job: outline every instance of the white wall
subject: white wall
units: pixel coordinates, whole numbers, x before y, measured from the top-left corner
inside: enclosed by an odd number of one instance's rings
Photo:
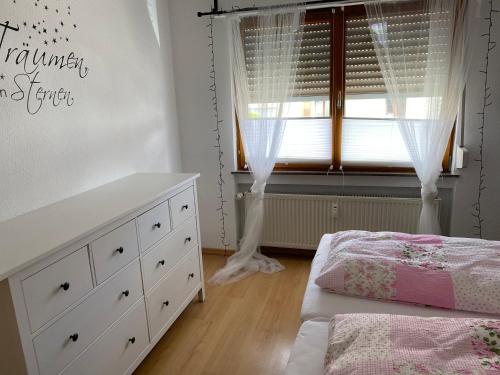
[[[216,209],[217,184],[216,179],[217,168],[212,129],[214,125],[208,91],[209,56],[206,24],[208,20],[195,17],[198,10],[210,10],[211,2],[207,0],[195,0],[187,2],[182,0],[171,0],[173,46],[183,165],[186,170],[201,171],[200,192],[200,204],[203,247],[220,248],[219,231]],[[234,192],[248,183],[248,177],[233,177],[229,172],[236,168],[234,160],[234,134],[232,122],[232,107],[230,101],[230,77],[226,22],[218,18],[215,22],[216,38],[216,59],[220,109],[224,119],[222,140],[225,151],[225,164],[226,196],[229,201],[229,238],[234,247],[237,235]],[[497,68],[499,56],[496,49],[491,66],[491,83],[494,88],[494,112],[488,117],[486,155],[488,189],[485,193],[483,205],[485,212],[485,237],[500,239],[499,221],[500,179],[495,171],[500,170],[500,154],[494,147],[500,140],[500,127],[498,123],[500,105],[499,88],[500,72]],[[365,192],[373,186],[374,191],[385,186],[393,190],[400,188],[403,195],[412,190],[417,194],[419,184],[417,178],[350,176],[346,178],[328,176],[300,176],[292,177],[272,176],[270,184],[277,185],[269,188],[282,191],[295,190],[299,187],[306,192],[307,185],[311,185],[310,191],[321,191],[320,187],[330,185],[333,192],[345,184],[350,191],[361,190]],[[445,195],[453,215],[451,222],[451,234],[459,236],[471,236],[474,222],[471,213],[471,207],[474,199],[478,172],[477,163],[471,162],[468,168],[461,171],[460,178],[440,179],[439,186],[446,190]],[[467,109],[468,116],[466,138],[467,145],[471,150],[471,161],[477,154],[477,118],[473,114],[479,110],[478,98],[482,75],[478,72],[485,46],[481,46],[481,54],[476,54],[468,84],[469,90]],[[233,6],[266,5],[268,1],[225,1],[220,2],[222,8],[229,9]],[[500,40],[500,26],[495,27],[495,40]],[[449,216],[445,220],[446,226],[445,231],[450,229]]]
[[[159,49],[150,23],[145,1],[129,0],[99,0],[71,1],[45,0],[35,7],[34,2],[4,1],[0,4],[1,22],[8,20],[11,25],[20,25],[20,31],[8,31],[0,49],[0,79],[0,90],[5,90],[0,98],[0,221],[52,202],[138,171],[176,171],[181,169],[178,131],[172,63],[169,19],[166,2],[159,1],[160,27],[162,43]],[[35,115],[28,113],[27,106],[28,82],[21,76],[17,78],[25,92],[24,100],[13,101],[11,95],[18,90],[14,82],[15,75],[23,73],[23,66],[15,64],[12,57],[5,63],[8,48],[28,49],[31,57],[37,48],[50,54],[67,55],[72,51],[84,60],[83,66],[88,66],[89,74],[81,79],[76,71],[45,66],[38,69],[37,83],[31,94],[31,110],[39,105],[33,96],[39,85],[51,90],[70,90],[74,103],[70,106],[62,104],[56,107],[46,102]]]
[[[218,166],[215,135],[213,131],[216,125],[212,110],[211,98],[209,94],[209,59],[207,18],[200,19],[196,15],[196,11],[210,9],[210,1],[204,0],[185,1],[181,0],[170,0],[169,5],[172,27],[172,43],[174,54],[174,65],[183,169],[187,172],[192,171],[201,172],[201,177],[198,182],[201,229],[201,235],[204,248],[221,248],[219,215],[216,210],[218,206]],[[224,187],[225,198],[229,201],[227,205],[228,213],[226,222],[227,240],[234,249],[236,241],[236,218],[234,201],[235,189],[234,178],[229,174],[234,168],[234,139],[230,96],[229,59],[227,52],[227,35],[225,31],[225,22],[214,21],[216,40],[217,85],[219,97],[219,109],[224,122],[221,124],[222,134],[221,142],[224,150],[224,179],[226,183]]]
[[[473,210],[472,206],[477,196],[479,177],[479,164],[476,160],[479,155],[479,144],[480,134],[478,128],[480,124],[480,117],[476,114],[482,111],[482,105],[484,94],[484,75],[478,72],[484,68],[487,44],[485,39],[480,39],[477,46],[473,52],[473,59],[466,92],[467,102],[466,114],[465,145],[470,152],[469,158],[470,162],[468,168],[460,170],[461,177],[457,181],[454,200],[451,233],[457,236],[475,236],[476,231],[473,226],[477,223],[471,215]],[[486,115],[484,153],[485,175],[485,183],[486,189],[483,193],[482,202],[483,232],[483,238],[500,240],[500,100],[500,49],[496,48],[491,51],[489,70],[489,85],[491,89],[491,100],[493,104],[487,108]],[[500,17],[497,13],[494,17],[492,40],[500,43]],[[482,18],[487,17],[488,1],[483,1]],[[482,21],[482,28],[476,32],[483,34],[487,31],[487,23]],[[499,2],[492,2],[498,6]]]

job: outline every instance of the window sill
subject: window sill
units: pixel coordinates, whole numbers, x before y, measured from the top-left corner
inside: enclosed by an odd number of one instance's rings
[[[363,177],[372,176],[379,176],[410,177],[417,177],[416,173],[410,172],[374,172],[352,171],[347,171],[343,172],[337,171],[328,172],[328,173],[321,171],[273,171],[271,175],[306,176],[365,176]],[[440,175],[440,177],[449,178],[457,178],[461,176],[456,173],[450,172],[445,172]],[[250,172],[247,170],[237,170],[230,173],[233,175],[250,175]]]

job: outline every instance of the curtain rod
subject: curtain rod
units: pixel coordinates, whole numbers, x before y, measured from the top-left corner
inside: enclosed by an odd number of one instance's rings
[[[357,0],[315,0],[306,2],[283,4],[279,4],[259,7],[253,6],[254,7],[235,8],[228,10],[219,9],[218,4],[218,0],[214,0],[214,5],[211,11],[207,12],[197,12],[197,17],[213,16],[223,17],[230,14],[251,13],[266,9],[278,9],[290,7],[304,7],[307,9],[315,9],[327,7],[339,7],[345,5],[363,4],[367,1]]]

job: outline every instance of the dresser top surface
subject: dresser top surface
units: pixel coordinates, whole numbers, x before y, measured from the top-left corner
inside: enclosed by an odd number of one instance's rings
[[[165,174],[141,173],[129,176],[27,213],[0,223],[0,281],[65,247],[86,237],[110,224],[135,212],[181,186],[198,178],[200,174],[172,173]]]

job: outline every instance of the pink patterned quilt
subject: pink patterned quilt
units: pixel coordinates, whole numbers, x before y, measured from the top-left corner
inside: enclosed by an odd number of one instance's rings
[[[333,292],[355,296],[420,304],[444,308],[479,312],[500,315],[500,242],[466,238],[458,238],[430,235],[414,235],[392,232],[344,231],[333,234],[328,258],[315,282],[319,286]]]
[[[325,375],[364,375],[387,374],[412,375],[422,374],[431,375],[487,375],[500,374],[500,320],[474,319],[427,318],[380,314],[347,314],[335,316],[329,327],[328,349],[325,359]]]

